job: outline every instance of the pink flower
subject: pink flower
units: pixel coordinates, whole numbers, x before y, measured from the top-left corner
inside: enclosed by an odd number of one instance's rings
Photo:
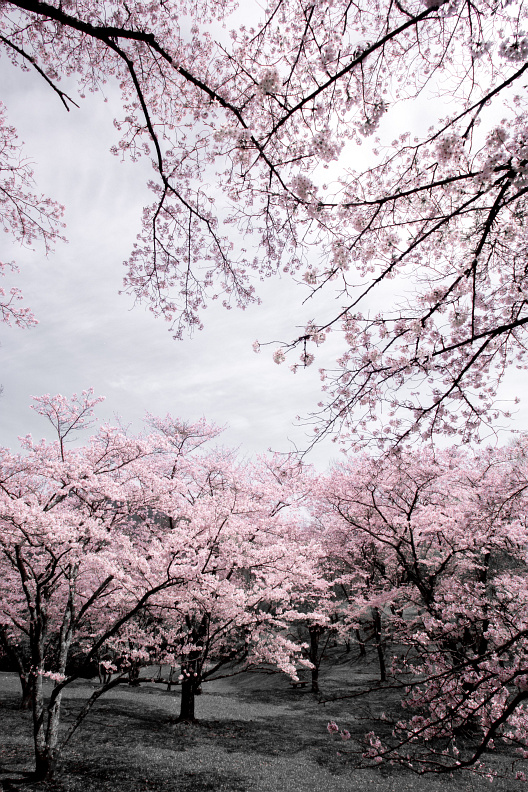
[[[331,734],[339,732],[339,728],[337,724],[334,722],[329,722],[327,726],[327,731]]]

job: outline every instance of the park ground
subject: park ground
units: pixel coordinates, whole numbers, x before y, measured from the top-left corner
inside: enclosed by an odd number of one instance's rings
[[[346,749],[350,745],[327,733],[326,724],[332,719],[356,736],[389,728],[382,713],[394,711],[397,702],[389,700],[387,691],[377,691],[368,705],[350,697],[323,704],[308,689],[292,688],[283,674],[246,673],[205,684],[196,704],[197,724],[176,724],[179,707],[179,688],[167,692],[165,684],[142,681],[140,687],[118,686],[99,700],[66,749],[58,776],[51,784],[32,784],[29,775],[33,767],[30,713],[19,710],[19,682],[15,673],[0,673],[0,789],[5,791],[34,792],[489,792],[517,792],[526,784],[501,776],[492,781],[468,774],[420,777],[407,770],[386,766],[358,770]],[[325,697],[339,696],[375,679],[375,669],[368,663],[343,657],[340,662],[322,668],[321,687]],[[84,700],[95,689],[97,680],[80,680],[67,690],[64,701],[64,723],[71,722]],[[503,775],[511,768],[513,755],[499,750],[486,756],[486,764]],[[143,676],[154,672],[144,668]]]

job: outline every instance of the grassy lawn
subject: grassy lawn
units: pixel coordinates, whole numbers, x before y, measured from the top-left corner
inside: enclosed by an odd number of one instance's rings
[[[371,719],[394,706],[381,690],[368,709],[351,699],[321,705],[308,689],[292,689],[283,675],[246,674],[205,684],[203,695],[197,698],[198,724],[174,724],[179,708],[179,689],[167,692],[164,685],[143,682],[139,688],[121,686],[101,698],[69,744],[56,780],[50,785],[30,784],[25,774],[33,769],[30,713],[18,710],[19,692],[16,674],[4,673],[0,675],[0,782],[2,790],[48,790],[52,792],[405,792],[479,792],[486,790],[509,792],[523,789],[523,783],[499,778],[491,784],[486,780],[465,775],[450,777],[419,777],[399,768],[355,769],[343,743],[328,736],[325,725],[331,719],[358,735],[383,725]],[[369,666],[345,663],[322,671],[322,690],[328,695],[341,694],[372,672]],[[94,682],[80,681],[65,694],[64,723],[72,721],[86,696],[95,688]],[[488,763],[497,769],[511,767],[511,758],[499,751],[488,756]]]

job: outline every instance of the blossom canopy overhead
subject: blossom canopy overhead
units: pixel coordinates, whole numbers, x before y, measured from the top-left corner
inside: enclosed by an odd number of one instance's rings
[[[425,439],[441,433],[474,439],[500,414],[493,401],[509,364],[523,365],[526,313],[525,209],[527,157],[525,80],[528,54],[525,3],[502,0],[401,2],[276,0],[248,28],[228,0],[144,2],[8,0],[0,5],[0,47],[17,66],[34,70],[69,111],[77,105],[59,80],[77,78],[82,93],[101,90],[107,80],[119,85],[121,101],[114,152],[122,158],[151,158],[153,203],[144,210],[143,225],[127,263],[125,288],[168,321],[175,337],[201,325],[203,309],[213,300],[243,307],[258,299],[258,280],[282,271],[305,284],[309,294],[338,293],[338,308],[312,320],[300,334],[274,351],[277,364],[299,350],[293,369],[311,364],[330,330],[339,331],[344,343],[335,368],[322,371],[325,397],[314,419],[320,432],[338,431],[356,442],[399,441],[418,431]],[[24,244],[39,237],[50,246],[61,232],[61,207],[30,192],[31,175],[15,144],[15,132],[2,120],[3,194],[0,210],[5,228]],[[27,324],[32,316],[12,307],[16,292],[1,301],[4,318]],[[430,131],[415,131],[409,115],[414,102],[421,115],[431,113]],[[354,157],[364,140],[375,141],[372,156]],[[405,126],[385,139],[388,122],[401,127],[400,106],[405,113]]]

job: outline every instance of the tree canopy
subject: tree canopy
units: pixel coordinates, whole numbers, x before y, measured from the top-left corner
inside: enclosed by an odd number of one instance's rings
[[[524,83],[528,53],[525,4],[500,0],[355,3],[277,0],[246,26],[231,2],[86,2],[51,3],[23,0],[2,3],[0,46],[17,66],[34,70],[69,111],[77,102],[61,86],[61,78],[77,79],[81,95],[114,80],[121,92],[121,112],[115,123],[120,135],[114,151],[118,156],[153,160],[152,203],[145,208],[142,228],[127,263],[126,288],[169,322],[175,337],[201,325],[203,308],[213,299],[243,307],[258,299],[258,279],[283,271],[306,284],[309,295],[324,290],[336,295],[335,311],[315,319],[275,349],[275,362],[291,357],[293,369],[309,365],[330,331],[338,331],[344,344],[335,366],[322,372],[325,395],[315,419],[319,432],[337,431],[357,443],[386,440],[397,442],[417,432],[427,439],[441,433],[475,439],[500,413],[493,400],[509,364],[523,365],[526,300],[524,233],[527,152]],[[1,217],[5,228],[23,243],[39,237],[49,246],[61,232],[59,206],[31,192],[29,169],[16,147],[14,131],[3,121]],[[3,300],[4,317],[27,324],[31,315],[13,308],[16,292]],[[415,131],[418,115],[430,116],[430,131]],[[357,146],[374,141],[372,154]]]

